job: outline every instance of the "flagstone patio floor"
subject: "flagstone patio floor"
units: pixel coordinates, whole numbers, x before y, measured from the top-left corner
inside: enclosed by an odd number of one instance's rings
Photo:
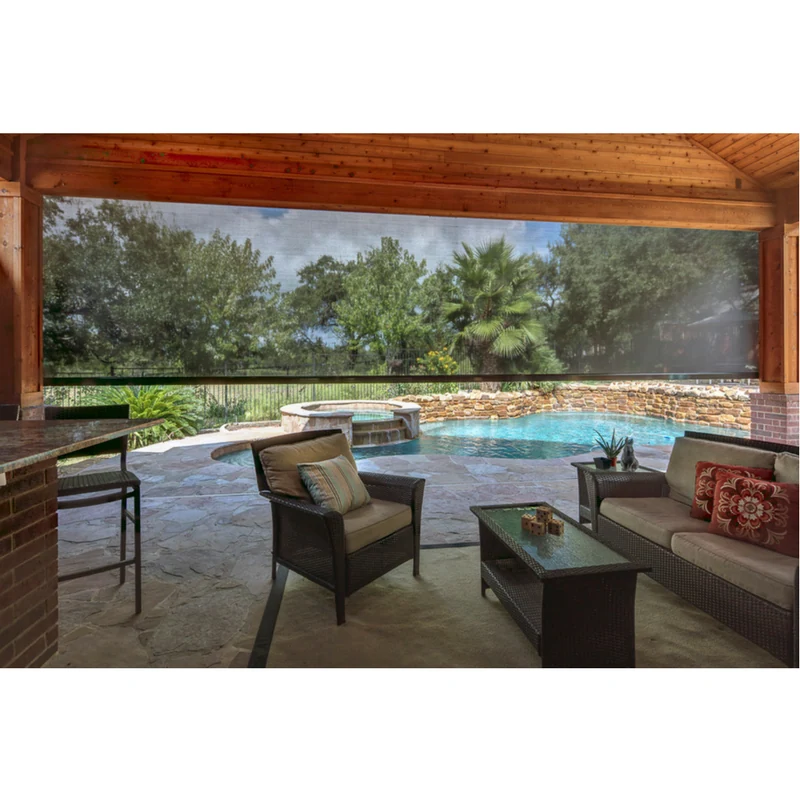
[[[129,454],[128,466],[142,481],[143,613],[133,614],[133,570],[122,587],[112,571],[60,584],[60,651],[47,665],[54,667],[245,667],[270,589],[271,514],[268,502],[257,494],[253,469],[211,459],[211,452],[227,441],[255,438],[252,431],[220,432],[145,448]],[[358,469],[422,477],[426,479],[422,524],[422,544],[477,541],[477,523],[468,506],[483,503],[546,501],[577,518],[577,474],[569,462],[588,459],[589,455],[546,460],[522,460],[434,455],[390,456],[360,461]],[[119,505],[59,511],[59,552],[62,571],[81,569],[118,558]],[[671,446],[636,448],[642,465],[665,469]],[[110,468],[107,462],[98,459],[71,467],[70,471]],[[281,432],[274,429],[257,432],[258,437]]]

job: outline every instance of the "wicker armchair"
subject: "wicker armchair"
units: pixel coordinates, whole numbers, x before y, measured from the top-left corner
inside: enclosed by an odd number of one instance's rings
[[[297,443],[342,433],[337,429],[326,429],[279,436],[251,443],[259,493],[271,502],[273,525],[272,578],[276,578],[277,565],[281,564],[335,593],[337,624],[345,623],[345,599],[359,589],[408,560],[413,560],[413,575],[419,576],[420,536],[424,479],[360,472],[360,477],[374,500],[386,501],[411,507],[411,522],[381,538],[355,550],[346,546],[348,519],[354,512],[344,515],[305,500],[272,491],[260,455],[265,448]]]

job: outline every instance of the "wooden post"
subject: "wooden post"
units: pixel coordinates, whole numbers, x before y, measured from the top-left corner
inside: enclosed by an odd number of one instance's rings
[[[43,200],[41,194],[29,190],[24,184],[24,137],[16,137],[15,156],[11,181],[0,181],[0,402],[22,405],[24,419],[41,417],[43,412],[43,275],[42,270]]]
[[[779,199],[778,207],[783,219],[783,223],[761,232],[759,237],[760,269],[760,338],[759,355],[760,393],[752,396],[751,423],[751,436],[758,439],[797,444],[800,428],[798,413],[798,222],[796,192]]]

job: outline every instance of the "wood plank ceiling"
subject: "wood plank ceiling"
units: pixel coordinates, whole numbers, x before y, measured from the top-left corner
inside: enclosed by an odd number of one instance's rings
[[[422,214],[707,228],[760,230],[775,224],[775,190],[797,186],[798,136],[771,134],[621,135],[557,134],[264,134],[47,135],[27,137],[27,186],[49,195],[76,196]]]

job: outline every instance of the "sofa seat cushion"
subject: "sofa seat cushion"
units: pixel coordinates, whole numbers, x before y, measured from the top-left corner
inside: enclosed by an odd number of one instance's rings
[[[775,481],[782,483],[792,483],[796,484],[800,483],[800,460],[797,455],[786,453],[780,453],[776,456],[775,467]]]
[[[701,461],[769,469],[774,469],[776,456],[773,452],[708,440],[680,437],[675,441],[666,472],[666,480],[670,490],[669,497],[691,506],[694,494],[696,474],[696,464]]]
[[[698,567],[719,577],[765,600],[790,611],[793,606],[795,572],[798,567],[798,559],[747,543],[727,538],[711,533],[676,533],[672,541],[672,549],[675,554]]]
[[[605,498],[600,505],[600,514],[622,526],[665,548],[670,550],[673,535],[677,532],[707,532],[708,522],[692,518],[689,513],[689,506],[667,497],[640,497],[638,498]]]
[[[356,469],[347,438],[341,432],[312,439],[303,439],[291,442],[292,436],[280,437],[284,441],[288,439],[288,443],[270,445],[261,450],[259,456],[271,491],[313,502],[312,498],[302,481],[298,468],[298,463],[327,461],[343,454]]]
[[[402,528],[412,524],[412,514],[411,507],[399,503],[373,498],[370,503],[347,513],[343,516],[345,532],[345,549],[347,553],[352,553],[397,531]]]

